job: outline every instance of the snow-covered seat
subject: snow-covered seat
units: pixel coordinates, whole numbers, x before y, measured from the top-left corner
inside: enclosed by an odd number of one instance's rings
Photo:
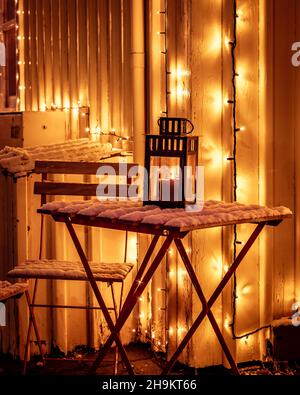
[[[44,361],[45,350],[43,349],[34,312],[35,308],[48,308],[52,309],[61,308],[71,309],[104,310],[103,306],[96,306],[91,303],[90,299],[86,300],[86,304],[75,305],[63,304],[44,304],[37,303],[38,291],[38,283],[40,279],[51,280],[78,280],[90,282],[92,278],[88,278],[82,262],[43,259],[43,249],[47,229],[44,225],[44,218],[42,214],[41,219],[39,239],[39,256],[34,260],[27,260],[17,266],[9,272],[9,277],[33,280],[32,297],[27,289],[25,293],[29,310],[30,322],[28,327],[27,338],[25,346],[23,372],[25,374],[28,358],[32,326],[34,330],[41,357]],[[112,189],[118,197],[127,196],[128,190],[133,180],[128,176],[125,181],[118,163],[94,162],[36,161],[34,172],[41,175],[41,181],[34,184],[34,194],[41,196],[41,207],[45,204],[50,196],[81,196],[89,199],[97,195],[99,183],[79,182],[57,182],[53,176],[58,174],[71,175],[94,176],[102,165],[106,172],[108,166],[115,170],[116,179]],[[122,305],[124,282],[134,265],[127,262],[127,233],[126,231],[124,250],[124,260],[120,263],[98,263],[88,262],[95,281],[108,283],[110,289],[112,306],[106,306],[106,300],[103,302],[107,310],[113,310],[116,321]],[[116,300],[114,288],[115,283],[120,287],[120,299]],[[118,361],[118,355],[116,346],[115,371],[117,373]],[[127,172],[138,164],[127,164]],[[102,192],[106,196],[109,189],[107,184]]]
[[[72,280],[76,280],[87,281],[87,275],[81,262],[52,260],[44,259],[37,260],[27,260],[17,266],[8,273],[8,277],[16,278],[33,279],[37,278],[39,279]],[[124,280],[134,265],[130,263],[98,263],[90,262],[90,267],[96,281],[107,282],[120,282]]]
[[[6,281],[0,281],[0,302],[2,302],[8,299],[13,297],[20,296],[28,289],[28,283],[26,282],[20,282],[12,284],[10,282]]]

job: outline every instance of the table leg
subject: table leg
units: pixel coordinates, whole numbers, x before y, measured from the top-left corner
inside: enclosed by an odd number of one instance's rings
[[[177,349],[171,358],[167,363],[163,370],[162,374],[167,374],[173,366],[176,361],[199,326],[207,314],[208,309],[210,309],[217,299],[229,281],[235,271],[253,244],[266,224],[265,222],[260,222],[256,227],[251,235],[223,278],[215,290],[210,298],[207,302],[206,309],[204,307],[179,345]]]
[[[149,253],[150,247],[149,248],[144,259],[145,264],[141,266],[134,282],[132,286],[133,291],[127,296],[115,326],[116,331],[120,332],[136,304],[136,303],[151,279],[153,275],[163,258],[167,252],[171,244],[175,237],[169,234],[151,264],[143,278],[142,279],[141,268],[143,273],[147,265],[145,259],[150,260],[151,256]],[[103,359],[110,347],[114,339],[112,333],[107,340],[103,347],[100,351],[95,361],[92,369],[94,372],[101,363]],[[154,245],[152,251],[152,253],[154,249]],[[157,243],[157,239],[155,244]]]
[[[75,231],[69,218],[66,218],[65,221],[67,228],[75,246],[85,270],[90,284],[94,292],[96,298],[102,311],[111,333],[112,338],[116,343],[129,374],[133,375],[134,373],[132,367],[128,358],[125,350],[122,344],[118,335],[118,331],[116,329],[105,303],[100,292],[95,279],[92,272],[87,259]]]
[[[180,239],[175,239],[175,243],[179,253],[185,266],[201,302],[203,307],[203,310],[206,311],[208,318],[213,328],[222,348],[231,367],[234,374],[239,375],[239,372],[236,364],[227,345],[222,333],[220,329],[210,308],[208,307],[206,299],[199,282],[190,260],[186,252],[182,242]]]

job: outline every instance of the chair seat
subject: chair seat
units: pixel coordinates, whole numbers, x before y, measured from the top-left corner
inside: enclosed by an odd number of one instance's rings
[[[17,283],[11,284],[10,282],[6,281],[0,281],[0,301],[6,300],[10,298],[24,293],[28,288],[28,284],[23,282],[24,283]]]
[[[18,265],[12,270],[8,274],[9,277],[20,278],[53,279],[70,280],[78,280],[87,281],[87,275],[81,262],[63,261],[42,259],[40,260],[28,260]],[[95,278],[95,280],[103,282],[120,282],[124,280],[134,265],[130,263],[98,263],[90,262],[89,264]]]

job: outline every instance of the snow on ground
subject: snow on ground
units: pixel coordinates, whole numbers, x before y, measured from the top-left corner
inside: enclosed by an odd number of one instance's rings
[[[102,144],[98,142],[94,142],[86,138],[81,138],[83,139],[70,140],[60,143],[48,145],[43,145],[25,148],[6,147],[0,150],[0,170],[4,170],[16,177],[25,176],[33,170],[35,165],[35,161],[38,160],[83,161],[97,161],[106,156],[111,152],[112,146],[110,143]]]
[[[288,215],[292,214],[291,210],[282,206],[272,208],[255,205],[246,205],[239,203],[228,203],[212,200],[204,202],[202,210],[196,211],[187,211],[184,209],[162,209],[156,206],[142,206],[141,202],[139,203],[127,201],[120,202],[115,200],[103,202],[95,201],[60,202],[53,202],[45,204],[42,208],[51,212],[60,211],[58,212],[77,214],[95,217],[96,216],[103,218],[117,219],[130,222],[140,222],[148,224],[182,228],[185,227],[197,227],[211,224],[220,225],[231,222],[242,221],[246,222],[256,220]]]

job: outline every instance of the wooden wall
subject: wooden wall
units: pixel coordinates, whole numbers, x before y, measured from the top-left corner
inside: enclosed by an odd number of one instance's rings
[[[112,129],[125,136],[130,136],[132,132],[131,87],[131,68],[129,59],[131,38],[130,13],[130,0],[19,0],[19,14],[20,82],[21,110],[38,111],[50,110],[54,108],[70,111],[70,121],[71,125],[69,137],[74,138],[78,137],[77,122],[78,111],[76,107],[89,107],[90,113],[90,129],[93,134],[97,126],[106,132]]]
[[[297,0],[238,0],[237,41],[236,58],[238,75],[237,82],[237,124],[246,128],[237,135],[237,197],[240,202],[287,206],[296,212],[295,218],[275,229],[269,229],[262,235],[237,272],[236,335],[242,335],[269,323],[274,319],[291,313],[291,303],[300,298],[299,233],[298,213],[299,161],[297,132],[300,120],[297,111],[300,69],[291,65],[291,44],[300,39],[298,23],[300,9]],[[147,115],[150,132],[155,132],[157,119],[167,107],[169,116],[186,116],[192,120],[200,140],[199,164],[204,166],[205,176],[205,199],[232,201],[232,164],[226,158],[232,154],[233,143],[231,106],[223,103],[232,96],[230,48],[227,43],[232,36],[233,18],[233,1],[185,0],[150,0],[145,2],[146,11],[147,47]],[[90,107],[91,129],[99,125],[104,129],[115,128],[131,135],[130,66],[130,0],[102,0],[23,0],[19,3],[26,11],[20,29],[30,33],[20,45],[25,64],[19,73],[26,87],[20,98],[23,109],[42,110],[54,103],[59,107],[85,105]],[[150,333],[156,348],[172,352],[201,308],[175,252],[171,250],[139,306],[139,316],[135,315],[134,324],[126,329],[129,340],[131,328],[138,324],[144,337]],[[212,229],[195,233],[185,242],[208,298],[233,258],[233,229]],[[214,307],[215,316],[238,361],[243,361],[262,358],[265,353],[265,341],[270,335],[270,330],[265,330],[240,340],[233,340],[230,325],[232,321],[232,284],[229,285]],[[182,357],[182,361],[198,367],[226,363],[208,321],[204,322]],[[109,252],[109,236],[97,235],[89,247],[100,258]],[[60,340],[67,347],[87,338],[87,332],[71,332],[65,324]],[[253,227],[247,225],[237,227],[238,241],[245,242]],[[164,52],[164,32],[167,4],[167,58]],[[139,242],[139,257],[144,253],[148,240],[143,238]],[[72,298],[74,289],[70,288],[61,293],[60,297]],[[63,255],[72,256],[67,241]],[[71,317],[64,316],[64,320],[72,324]],[[101,249],[95,248],[96,243],[101,243]],[[160,290],[168,287],[168,294]],[[171,72],[166,78],[166,70]]]
[[[285,205],[297,211],[297,129],[300,120],[295,109],[298,97],[299,70],[291,66],[291,45],[297,38],[296,18],[299,13],[299,5],[296,1],[248,0],[238,0],[236,64],[237,70],[237,124],[245,128],[237,135],[237,200],[243,203],[256,203],[272,205]],[[232,107],[223,103],[232,96],[231,80],[232,76],[230,47],[227,43],[233,35],[233,1],[212,2],[195,0],[159,2],[160,9],[168,8],[167,28],[169,85],[170,95],[166,95],[170,116],[186,116],[192,119],[200,139],[199,164],[204,166],[205,176],[205,198],[230,201],[232,197],[233,170],[230,161],[225,160],[232,154],[233,145],[232,122]],[[299,298],[299,266],[297,248],[297,221],[291,220],[275,229],[269,229],[262,235],[237,272],[237,289],[235,335],[239,336],[268,324],[275,318],[290,315],[292,303]],[[230,261],[233,255],[233,229],[196,231],[190,240],[192,259],[208,298]],[[265,353],[265,340],[272,335],[268,329],[238,340],[232,340],[232,285],[229,284],[213,311],[238,361],[262,358]],[[190,326],[190,316],[196,317],[201,307],[197,297],[187,298],[191,290],[183,277],[167,278],[170,299],[178,302],[168,305],[169,340],[168,351],[172,352],[186,328]],[[225,362],[208,322],[204,321],[198,334],[190,344],[181,360],[196,366],[204,366]],[[154,114],[165,105],[165,79],[158,80],[155,75],[164,74],[165,69],[164,60],[159,58],[158,44],[153,29],[163,30],[164,20],[157,26],[157,12],[158,2],[153,0],[152,4],[153,48],[151,62],[153,80],[150,91],[150,113]],[[244,243],[254,227],[243,225],[237,227],[238,241]],[[189,95],[172,94],[176,81],[188,89]],[[174,257],[168,257],[169,266],[182,269],[181,263]],[[177,76],[180,69],[190,71],[189,77]],[[156,99],[159,90],[162,103]],[[238,253],[243,244],[237,244]]]

